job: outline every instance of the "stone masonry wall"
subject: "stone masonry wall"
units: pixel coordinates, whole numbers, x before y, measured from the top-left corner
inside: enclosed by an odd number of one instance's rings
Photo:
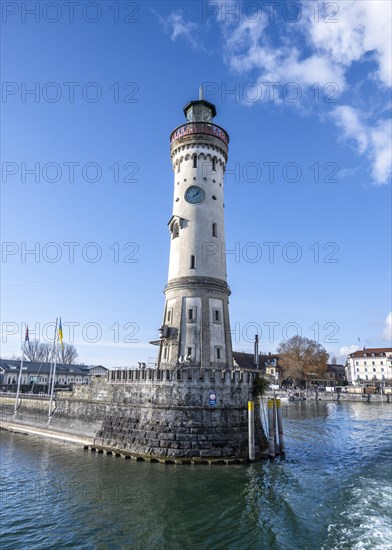
[[[170,371],[166,372],[146,371],[121,371],[108,374],[114,380],[96,379],[88,386],[76,386],[73,392],[58,392],[56,400],[57,408],[50,422],[49,428],[64,433],[94,437],[94,444],[112,451],[124,451],[132,454],[160,458],[248,458],[247,401],[252,398],[253,373],[234,371],[201,372],[197,369],[185,369],[181,372]],[[15,421],[42,428],[47,427],[47,417],[48,403],[46,399],[29,399],[24,397]],[[260,421],[260,416],[255,414],[257,456],[266,444]],[[11,420],[13,413],[13,401],[2,398],[2,418]],[[218,403],[214,406],[209,406],[209,394],[212,390],[216,393]]]
[[[111,382],[97,382],[89,387],[78,387],[75,391],[75,397],[91,400],[103,400],[107,403],[118,403],[115,411],[106,415],[101,428],[96,435],[95,444],[112,450],[120,449],[138,454],[159,457],[188,458],[216,458],[223,457],[246,458],[248,453],[247,401],[252,398],[253,382],[253,373],[234,371],[229,372],[187,369],[178,372],[172,371],[161,371],[157,378],[157,371],[120,371],[110,373]],[[265,448],[265,442],[259,417],[256,414],[257,452]],[[209,406],[208,398],[211,391],[215,392],[217,399],[217,406]]]

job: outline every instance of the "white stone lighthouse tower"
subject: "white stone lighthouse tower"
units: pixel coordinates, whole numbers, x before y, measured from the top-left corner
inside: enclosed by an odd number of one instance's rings
[[[176,128],[171,135],[171,156],[174,178],[173,214],[168,224],[171,240],[168,283],[165,289],[166,298],[163,323],[160,329],[158,368],[175,368],[188,366],[206,368],[231,368],[233,364],[228,306],[229,288],[227,284],[224,226],[224,176],[228,153],[229,137],[225,130],[213,123],[216,112],[215,106],[202,98],[201,92],[199,100],[189,102],[184,109],[187,122]]]

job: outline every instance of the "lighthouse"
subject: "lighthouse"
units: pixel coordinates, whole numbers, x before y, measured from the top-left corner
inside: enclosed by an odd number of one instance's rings
[[[190,101],[184,108],[185,122],[173,130],[170,136],[170,152],[174,177],[173,208],[168,224],[170,247],[168,280],[165,289],[165,304],[159,339],[150,342],[159,346],[158,368],[146,366],[140,369],[111,370],[108,376],[107,393],[120,408],[107,414],[93,443],[107,449],[122,449],[138,458],[163,462],[191,464],[204,463],[234,464],[246,460],[249,455],[248,419],[247,408],[257,394],[257,372],[253,369],[234,366],[231,339],[228,304],[230,290],[227,283],[224,222],[224,177],[228,154],[229,136],[223,128],[215,124],[216,107],[204,99],[201,92],[198,100]],[[260,458],[260,452],[267,446],[259,414],[254,414],[255,436],[254,457]]]
[[[168,282],[165,289],[165,301],[163,321],[160,331],[158,369],[174,369],[187,366],[200,368],[229,369],[233,366],[232,350],[228,302],[230,291],[227,281],[224,224],[224,177],[228,154],[229,135],[224,129],[213,122],[216,115],[216,106],[203,99],[202,89],[198,100],[190,101],[184,108],[186,121],[172,131],[170,138],[170,152],[174,178],[173,203],[172,215],[168,223],[170,242],[170,252]]]

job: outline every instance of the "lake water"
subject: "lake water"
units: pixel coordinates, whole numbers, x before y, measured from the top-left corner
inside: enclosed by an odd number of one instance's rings
[[[79,447],[24,435],[1,432],[1,550],[73,548],[82,549],[166,549],[170,550],[231,549],[392,549],[392,443],[391,404],[304,402],[285,405],[284,414],[287,457],[248,465],[220,466],[179,466],[137,462],[88,452]]]

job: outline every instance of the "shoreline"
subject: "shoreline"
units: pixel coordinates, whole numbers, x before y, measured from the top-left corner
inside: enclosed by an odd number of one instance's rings
[[[332,392],[316,392],[309,390],[300,390],[293,392],[290,397],[286,390],[275,390],[266,392],[262,397],[263,399],[267,398],[268,399],[277,398],[287,402],[317,401],[340,402],[352,402],[375,403],[392,403],[392,395],[389,393],[385,394],[367,393]]]

